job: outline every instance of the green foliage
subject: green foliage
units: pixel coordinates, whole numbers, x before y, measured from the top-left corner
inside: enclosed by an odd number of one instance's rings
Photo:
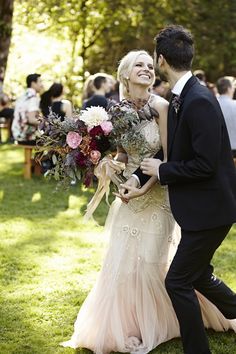
[[[0,1],[0,69],[4,72],[6,67],[8,54],[10,45],[10,41],[12,29],[12,25],[13,5],[13,0],[6,0],[4,1]]]
[[[50,37],[52,42],[60,40],[63,45],[61,52],[53,59],[54,63],[48,62],[38,67],[40,71],[55,72],[55,65],[62,73],[55,76],[67,85],[67,93],[76,103],[80,103],[81,92],[85,78],[90,73],[105,71],[111,74],[115,74],[118,62],[126,52],[132,49],[145,49],[152,53],[154,46],[153,39],[160,29],[164,26],[171,23],[180,24],[191,30],[195,38],[196,46],[196,53],[194,63],[194,69],[200,68],[206,71],[208,81],[214,81],[223,74],[236,75],[236,58],[234,54],[236,47],[236,1],[176,0],[128,0],[114,0],[110,1],[102,0],[95,1],[91,0],[61,0],[58,4],[58,0],[15,0],[15,11],[14,20],[15,26],[24,25],[27,30],[38,35]],[[36,39],[34,46],[40,45]]]

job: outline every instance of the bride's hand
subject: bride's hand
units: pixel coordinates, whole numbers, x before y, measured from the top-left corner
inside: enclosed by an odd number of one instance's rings
[[[132,176],[125,182],[125,183],[120,185],[119,192],[117,193],[113,193],[113,194],[121,199],[123,203],[128,203],[128,199],[126,198],[127,194],[127,187],[131,187],[136,188],[138,186],[138,182],[136,178]]]
[[[136,186],[122,185],[120,186],[125,186],[125,187],[128,192],[124,196],[126,204],[131,199],[139,197],[147,193],[158,180],[157,177],[153,176],[141,187],[143,188],[137,188],[137,183]]]
[[[128,201],[134,198],[140,197],[141,196],[146,193],[146,190],[143,188],[139,188],[131,186],[126,185],[125,190],[126,188],[127,193],[125,193],[125,202],[128,203]]]

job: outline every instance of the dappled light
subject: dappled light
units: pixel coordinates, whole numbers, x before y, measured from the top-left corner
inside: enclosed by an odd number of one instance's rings
[[[236,191],[234,186],[236,159],[236,63],[235,54],[236,32],[235,27],[236,1],[223,0],[219,3],[205,0],[111,0],[7,0],[0,3],[0,354],[112,354],[116,351],[143,354],[167,354],[198,353],[200,346],[207,348],[206,332],[212,354],[236,354],[236,319],[229,322],[228,317],[233,316],[236,286],[236,223],[232,227],[224,241],[220,244],[235,219]],[[227,292],[224,282],[234,291]]]
[[[80,186],[73,187],[67,192],[55,192],[55,183],[44,181],[42,176],[26,182],[22,176],[22,160],[21,151],[6,146],[0,147],[0,168],[1,202],[0,206],[1,224],[0,228],[1,236],[1,268],[0,272],[1,282],[1,324],[5,329],[1,336],[5,344],[1,348],[1,354],[10,352],[14,349],[18,354],[33,353],[63,353],[65,349],[59,348],[59,342],[69,335],[71,324],[78,308],[93,285],[100,267],[101,260],[106,242],[102,235],[103,229],[92,222],[83,225],[82,220],[81,208],[84,210],[92,191],[87,191],[82,196]],[[102,209],[106,208],[103,202]],[[8,157],[3,159],[3,154]]]
[[[2,336],[5,343],[1,348],[1,353],[8,353],[13,350],[20,354],[32,353],[39,354],[63,353],[71,353],[75,351],[59,347],[59,342],[69,337],[72,330],[72,325],[79,308],[95,282],[106,247],[107,239],[103,233],[103,227],[97,226],[93,221],[85,225],[82,221],[82,216],[88,201],[92,194],[92,190],[81,193],[81,186],[71,187],[68,192],[54,192],[55,183],[44,181],[42,177],[25,182],[21,174],[22,169],[21,156],[21,151],[4,146],[0,150],[0,157],[7,153],[8,159],[0,158],[1,164],[0,168],[1,202],[0,206],[1,222],[0,230],[1,234],[1,268],[0,273],[2,286],[1,291],[1,323],[5,329]],[[234,251],[236,247],[235,228],[215,257],[216,271],[231,287],[236,288]],[[230,346],[234,339],[234,334],[213,334],[209,337],[216,354],[222,354],[218,350],[224,341]],[[163,344],[155,350],[156,354],[169,354],[174,346],[176,354],[181,352],[181,345],[179,340],[174,340],[169,343]],[[96,213],[104,225],[107,207],[104,201]],[[77,353],[86,354],[86,350],[81,350]]]

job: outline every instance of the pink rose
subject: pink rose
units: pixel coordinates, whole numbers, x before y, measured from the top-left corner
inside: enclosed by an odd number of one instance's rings
[[[112,131],[113,127],[112,123],[109,121],[103,121],[100,125],[105,135],[107,135]]]
[[[76,149],[80,144],[82,140],[82,138],[80,134],[76,132],[71,131],[67,134],[66,141],[69,147],[73,148],[71,149]]]
[[[97,150],[92,150],[90,154],[90,160],[91,160],[93,164],[97,164],[99,160],[101,157],[101,153]]]

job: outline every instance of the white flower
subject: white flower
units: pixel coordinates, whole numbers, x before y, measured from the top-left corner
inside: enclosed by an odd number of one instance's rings
[[[95,107],[92,106],[81,112],[83,113],[80,116],[80,120],[84,121],[84,122],[89,129],[90,129],[101,124],[103,122],[109,120],[109,117],[105,109],[99,106]]]

